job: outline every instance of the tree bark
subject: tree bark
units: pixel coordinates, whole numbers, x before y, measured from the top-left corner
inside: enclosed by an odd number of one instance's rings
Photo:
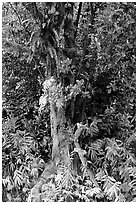
[[[52,155],[52,159],[55,163],[56,164],[60,163],[58,162],[63,162],[65,166],[66,165],[69,165],[70,161],[69,156],[69,135],[65,127],[66,120],[65,116],[65,112],[64,107],[62,107],[58,110],[55,104],[51,104],[50,107],[51,125],[51,135],[53,139]]]

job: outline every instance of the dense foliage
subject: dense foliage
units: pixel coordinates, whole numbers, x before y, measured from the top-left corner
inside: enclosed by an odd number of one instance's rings
[[[7,2],[2,5],[3,24],[2,33],[3,47],[2,53],[3,99],[2,122],[3,123],[2,148],[2,194],[4,202],[29,202],[33,201],[46,202],[54,201],[93,202],[125,202],[136,201],[136,146],[135,123],[136,86],[135,82],[136,68],[136,4],[128,2],[114,3],[90,2],[73,3],[63,2],[11,3]]]

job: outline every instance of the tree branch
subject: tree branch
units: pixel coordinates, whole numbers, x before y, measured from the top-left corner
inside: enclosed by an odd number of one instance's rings
[[[80,2],[79,5],[77,17],[75,24],[76,30],[74,34],[74,38],[76,38],[78,25],[80,17],[82,5],[82,2]]]
[[[90,2],[91,16],[91,25],[94,25],[95,12],[94,5],[93,4],[95,3]]]
[[[86,98],[83,103],[82,112],[81,120],[83,123],[84,119],[84,116],[86,104]],[[86,93],[89,83],[89,79],[88,79],[86,84],[85,91]]]
[[[73,8],[74,4],[75,3],[71,2],[67,5],[66,10],[65,14],[66,12],[66,17],[64,23],[64,34],[65,44],[65,48],[73,48],[74,46],[74,36],[73,21]]]

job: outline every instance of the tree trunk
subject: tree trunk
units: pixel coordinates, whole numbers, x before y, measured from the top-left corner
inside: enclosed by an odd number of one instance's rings
[[[52,101],[50,105],[50,109],[51,127],[51,135],[53,139],[52,156],[52,160],[57,164],[62,161],[63,161],[64,165],[69,165],[70,160],[69,157],[69,135],[67,131],[65,126],[66,122],[64,106],[62,102],[63,107],[60,107],[59,110],[53,102]],[[61,98],[62,100],[62,97]]]
[[[41,35],[42,41],[44,45],[49,52],[49,55],[47,56],[43,53],[47,60],[45,60],[46,65],[47,69],[46,76],[45,75],[47,86],[45,95],[47,96],[50,109],[51,136],[53,141],[52,152],[52,158],[50,162],[46,164],[45,170],[43,172],[38,181],[31,191],[31,195],[39,195],[41,187],[48,179],[52,174],[56,174],[57,170],[58,170],[59,164],[62,164],[65,168],[70,170],[70,156],[69,152],[70,148],[70,135],[68,131],[69,128],[67,126],[68,122],[65,115],[66,104],[65,103],[65,96],[63,92],[65,88],[65,84],[61,85],[60,81],[57,80],[57,76],[59,76],[58,62],[60,59],[57,52],[58,51],[57,42],[59,29],[53,30],[57,27],[52,20],[46,28],[42,29],[44,21],[47,25],[47,21],[40,11],[38,9],[36,3],[23,3],[26,8],[32,15],[36,19],[40,22],[41,31],[43,35]],[[65,55],[73,60],[74,55],[73,53],[75,49],[75,40],[76,34],[73,23],[73,7],[74,3],[66,3],[64,8],[64,4],[62,4],[64,12],[59,12],[59,19],[61,24],[64,18],[64,26],[63,24],[64,32],[64,39],[65,41],[64,46],[64,50],[68,51],[69,55]],[[85,167],[90,178],[96,187],[98,187],[98,184],[95,179],[93,173],[89,170],[87,166],[87,162],[84,156],[83,157],[83,152],[78,142],[78,138],[82,132],[78,128],[74,135],[72,132],[72,135],[77,139],[74,139],[74,145],[78,150],[77,161],[79,164],[77,167],[80,172],[80,161],[84,167]],[[76,26],[78,26],[79,19],[82,5],[82,3],[80,3],[76,22]],[[55,44],[52,45],[51,42],[47,35],[48,30],[51,37],[55,36]],[[71,102],[72,111],[72,117],[74,117],[74,98]],[[36,197],[31,200],[34,201],[40,201],[41,199],[40,197]],[[86,43],[84,50],[84,57],[86,53],[87,42],[87,38]],[[75,80],[73,75],[73,80],[68,83],[74,85]],[[45,41],[45,38],[49,39],[49,43]],[[48,77],[51,79],[47,80],[47,78]],[[58,6],[57,9],[61,9]],[[70,67],[69,72],[71,73]],[[47,31],[44,33],[45,29]]]

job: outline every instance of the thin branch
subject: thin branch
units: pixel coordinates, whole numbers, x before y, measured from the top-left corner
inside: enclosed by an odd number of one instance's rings
[[[95,11],[94,7],[94,3],[90,2],[91,16],[91,25],[94,25]]]
[[[84,120],[84,116],[86,104],[86,100],[85,98],[82,109],[81,121],[83,122]],[[89,79],[88,79],[86,84],[85,91],[86,93],[89,83]]]
[[[82,5],[82,2],[80,2],[79,5],[77,17],[75,24],[76,30],[74,34],[74,38],[76,38],[78,25],[80,17]]]

